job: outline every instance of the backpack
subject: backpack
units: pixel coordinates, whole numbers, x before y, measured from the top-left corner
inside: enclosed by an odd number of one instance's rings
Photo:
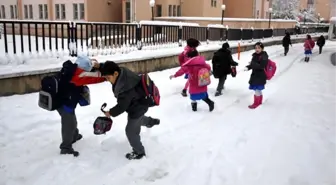
[[[210,76],[210,71],[206,68],[201,68],[198,72],[198,86],[201,87],[209,85],[211,82],[210,78],[211,74]]]
[[[266,66],[265,71],[266,76],[267,80],[271,80],[275,74],[276,73],[276,69],[277,69],[276,63],[269,59]]]
[[[44,77],[41,81],[41,89],[39,93],[39,97],[38,104],[40,108],[50,111],[52,111],[60,107],[61,105],[61,99],[59,94],[59,88],[60,78],[58,74],[57,75],[49,76]]]
[[[155,84],[148,75],[149,74],[141,74],[141,81],[142,87],[145,92],[145,97],[144,104],[148,106],[149,107],[151,107],[160,105],[160,95],[158,87]]]

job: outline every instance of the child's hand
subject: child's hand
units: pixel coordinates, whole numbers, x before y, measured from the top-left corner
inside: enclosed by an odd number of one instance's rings
[[[110,113],[107,111],[103,113],[105,114],[105,116],[109,118],[111,117]]]
[[[170,78],[170,80],[175,77],[173,76],[175,75],[172,75],[168,78]]]
[[[244,69],[244,71],[248,71],[249,70],[246,66]]]

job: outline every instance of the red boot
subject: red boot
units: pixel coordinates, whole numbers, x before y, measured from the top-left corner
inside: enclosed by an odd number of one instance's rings
[[[254,95],[254,103],[253,104],[248,106],[250,109],[254,109],[258,107],[260,104],[261,106],[262,100],[262,96],[258,96]]]

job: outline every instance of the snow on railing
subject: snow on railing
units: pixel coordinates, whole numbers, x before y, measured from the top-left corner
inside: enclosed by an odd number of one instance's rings
[[[196,27],[200,26],[198,23],[194,23],[180,22],[163,21],[150,21],[144,20],[146,21],[140,21],[139,24],[142,25],[154,25],[171,26],[189,26]]]
[[[156,17],[156,19],[161,20],[180,20],[205,21],[220,21],[223,19],[220,17]],[[237,22],[241,21],[254,22],[262,22],[269,21],[269,19],[263,19],[245,18],[223,18],[224,21],[232,22],[236,21]],[[296,21],[297,20],[285,19],[272,19],[273,22],[288,22],[292,23]]]
[[[224,25],[220,24],[208,24],[207,27],[210,28],[226,28]]]

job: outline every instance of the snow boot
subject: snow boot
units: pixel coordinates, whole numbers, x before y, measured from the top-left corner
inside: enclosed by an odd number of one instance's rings
[[[152,128],[153,126],[158,125],[160,124],[160,120],[158,119],[152,119],[152,120],[149,124],[145,125],[147,128]]]
[[[197,111],[197,102],[192,102],[191,105],[192,109],[194,112]]]
[[[130,160],[134,160],[137,159],[138,160],[144,157],[145,156],[147,155],[145,153],[139,154],[133,151],[134,152],[128,153],[126,154],[125,157]]]
[[[70,154],[74,156],[74,157],[78,157],[79,156],[79,152],[74,150],[75,149],[70,148],[72,149],[61,149],[60,153],[61,155],[65,155]]]
[[[187,97],[187,90],[185,89],[183,89],[181,94],[183,97]]]
[[[80,134],[77,134],[77,135],[76,139],[75,137],[72,143],[73,144],[82,139],[84,137]]]
[[[209,106],[209,110],[211,113],[214,109],[214,102],[213,101],[209,99],[209,97],[206,98],[202,100],[207,103]]]
[[[307,62],[309,62],[310,58],[311,57],[307,57]]]
[[[216,97],[222,95],[222,92],[220,91],[216,91],[215,95]]]
[[[253,104],[248,106],[250,109],[254,109],[258,107],[260,104],[261,106],[262,100],[262,96],[258,96],[254,95],[254,100]]]
[[[307,57],[306,58],[305,56],[304,61],[307,62]]]

